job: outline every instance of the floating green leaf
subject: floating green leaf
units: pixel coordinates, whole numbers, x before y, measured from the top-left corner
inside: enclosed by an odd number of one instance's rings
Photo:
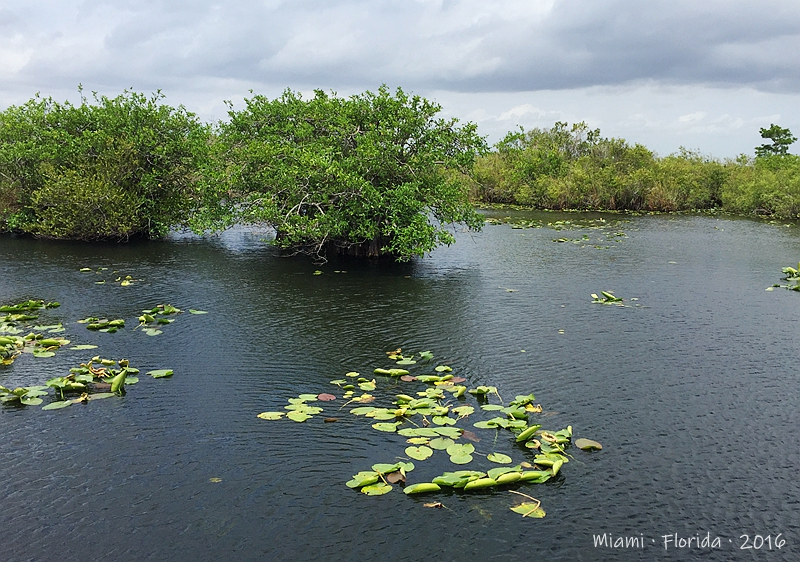
[[[425,460],[433,455],[433,451],[430,447],[424,446],[408,447],[405,450],[406,455],[416,460],[421,461]]]
[[[283,412],[264,412],[257,415],[258,418],[266,420],[277,420],[281,418],[285,415]]]
[[[602,450],[602,445],[596,441],[584,438],[579,438],[574,441],[574,445],[578,448],[582,450]]]
[[[426,483],[419,483],[410,485],[405,487],[404,493],[408,495],[423,493],[427,493],[439,491],[441,490],[440,486],[431,482]]]
[[[383,482],[379,482],[374,484],[369,485],[361,487],[361,492],[367,495],[374,496],[386,494],[392,490],[392,486]]]
[[[151,376],[154,378],[163,378],[172,376],[174,374],[173,370],[169,369],[161,369],[159,370],[155,370],[147,372],[146,374]]]
[[[65,400],[53,402],[43,407],[42,410],[52,410],[61,409],[69,406],[73,404],[73,400]]]
[[[82,344],[80,345],[76,345],[69,348],[67,349],[74,350],[84,350],[95,349],[99,346],[88,344]]]
[[[303,422],[310,418],[311,416],[301,411],[290,411],[286,416],[296,422]]]
[[[362,471],[354,475],[352,479],[345,484],[351,488],[358,488],[378,482],[380,479],[379,473],[374,471]]]
[[[487,456],[487,460],[500,464],[508,464],[512,462],[512,458],[510,456],[500,453],[491,453]]]
[[[396,431],[401,422],[397,422],[393,423],[378,423],[372,424],[373,428],[379,431],[392,433]]]
[[[189,313],[195,315],[199,315],[208,314],[208,312],[206,311],[201,310],[189,309]]]
[[[445,450],[456,442],[451,439],[443,437],[437,437],[439,438],[431,439],[428,445],[432,448],[438,450]]]
[[[537,518],[541,518],[545,517],[546,513],[541,507],[541,502],[535,501],[537,502],[526,502],[510,508],[513,511],[520,514],[524,517]]]

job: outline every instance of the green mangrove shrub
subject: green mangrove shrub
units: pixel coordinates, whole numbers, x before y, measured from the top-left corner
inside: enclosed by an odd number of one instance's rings
[[[185,225],[197,199],[196,187],[202,162],[207,158],[210,129],[182,107],[174,108],[162,103],[163,95],[158,92],[149,97],[128,90],[112,99],[94,94],[90,101],[81,93],[80,105],[37,97],[20,106],[12,106],[0,113],[0,230],[23,232],[45,237],[81,239],[108,239],[125,240],[133,236],[160,237],[176,226]]]
[[[464,173],[469,171],[476,155],[486,147],[474,124],[458,125],[456,120],[436,118],[442,107],[423,98],[382,86],[378,91],[342,98],[317,90],[309,100],[290,90],[274,100],[258,95],[246,100],[246,107],[240,111],[229,109],[229,122],[220,125],[204,183],[204,206],[194,221],[195,229],[222,228],[238,223],[262,223],[275,228],[277,246],[323,259],[327,250],[362,256],[389,254],[403,260],[455,241],[448,225],[459,222],[478,230],[483,223],[469,202]]]

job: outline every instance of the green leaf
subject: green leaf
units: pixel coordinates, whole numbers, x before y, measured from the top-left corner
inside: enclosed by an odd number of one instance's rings
[[[89,396],[89,400],[96,400],[114,397],[118,395],[116,394],[111,392],[108,392],[104,393],[96,393],[92,394]],[[72,402],[77,402],[81,399],[77,399]]]
[[[433,416],[432,420],[434,424],[442,426],[448,426],[453,425],[457,422],[455,420],[446,416]]]
[[[298,411],[290,411],[287,415],[288,418],[296,422],[303,422],[312,417],[304,412]]]
[[[372,424],[373,428],[379,431],[386,432],[391,432],[391,433],[395,432],[400,424],[400,421],[395,423],[378,423]]]
[[[151,376],[154,378],[163,378],[172,376],[174,374],[173,370],[169,369],[161,369],[159,370],[155,370],[147,372],[146,374]],[[128,377],[127,381],[131,380]]]
[[[452,368],[446,365],[441,365],[436,367],[435,366],[435,371],[438,372],[452,372]]]
[[[431,441],[431,439],[424,437],[414,437],[407,439],[407,443],[408,442],[413,445],[428,445]]]
[[[450,461],[455,464],[464,465],[462,464],[467,464],[473,460],[472,456],[468,454],[460,454],[456,455],[450,455]]]
[[[189,313],[195,315],[199,315],[208,314],[208,312],[206,311],[191,309],[189,309]]]
[[[513,511],[520,514],[524,517],[539,518],[545,517],[545,511],[541,507],[539,501],[534,503],[525,503],[509,508]]]
[[[421,461],[425,460],[433,455],[433,450],[426,446],[419,446],[415,447],[407,447],[405,450],[406,455],[416,460]]]
[[[433,439],[427,444],[432,448],[438,450],[445,450],[449,447],[455,443],[452,439],[441,437]]]
[[[380,480],[380,476],[377,472],[371,471],[362,471],[354,475],[352,479],[345,484],[351,488],[359,488],[363,486],[372,484],[377,482]]]
[[[60,401],[53,402],[43,407],[42,410],[53,410],[60,409],[64,408],[73,404],[72,400],[66,400]]]
[[[304,402],[318,401],[318,395],[314,394],[301,394],[297,397]]]
[[[430,428],[433,433],[438,436],[448,437],[454,439],[458,439],[461,435],[463,431],[462,429],[455,427],[436,427],[434,428]]]
[[[582,450],[600,450],[603,448],[601,444],[596,441],[584,438],[579,438],[574,441],[574,445],[578,448]]]
[[[425,493],[436,492],[441,490],[440,486],[434,483],[427,482],[425,483],[419,483],[410,485],[405,487],[404,492],[405,494],[409,495],[421,493]]]
[[[509,464],[512,462],[512,458],[507,455],[499,453],[491,453],[487,456],[487,460],[500,464]]]
[[[154,336],[159,335],[163,333],[162,331],[154,328],[148,328],[144,330],[144,333],[149,336]]]
[[[264,412],[257,415],[258,418],[266,420],[277,420],[286,415],[282,412]]]
[[[363,407],[358,407],[350,410],[350,414],[351,413],[358,416],[361,415],[365,415],[376,410],[377,408],[370,406],[361,406]]]
[[[82,344],[80,345],[73,346],[67,349],[71,350],[84,350],[95,349],[99,346],[87,344]]]
[[[379,482],[374,484],[364,486],[361,488],[361,492],[367,495],[374,496],[386,494],[392,490],[392,486],[383,482]]]

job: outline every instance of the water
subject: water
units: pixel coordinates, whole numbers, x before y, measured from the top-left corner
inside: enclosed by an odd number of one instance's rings
[[[263,233],[242,228],[208,240],[177,235],[165,242],[102,245],[0,238],[0,303],[39,298],[63,304],[41,316],[44,323],[63,322],[73,343],[97,343],[99,350],[61,352],[49,360],[23,356],[0,372],[2,386],[35,385],[94,355],[125,357],[142,370],[173,368],[172,379],[143,379],[122,399],[110,399],[48,412],[36,407],[0,407],[3,560],[422,560],[674,560],[791,559],[798,554],[798,479],[798,293],[763,289],[781,280],[780,268],[798,262],[798,229],[745,220],[698,217],[619,217],[625,221],[602,230],[515,229],[490,225],[480,234],[459,233],[457,244],[409,264],[338,262],[317,266],[303,258],[282,258],[262,242]],[[577,452],[554,482],[517,488],[542,500],[547,516],[541,520],[524,519],[508,510],[516,498],[507,491],[408,497],[397,489],[381,497],[367,497],[343,486],[352,474],[403,454],[403,438],[372,430],[367,422],[324,404],[337,423],[258,420],[258,412],[280,409],[297,394],[337,391],[329,382],[353,370],[366,374],[386,364],[384,352],[398,347],[411,351],[428,350],[474,385],[495,384],[505,399],[533,391],[545,410],[542,423],[553,430],[572,425],[576,434],[602,442],[603,452]],[[161,303],[209,311],[203,316],[182,314],[156,338],[133,330],[140,310]],[[91,333],[75,320],[89,316],[124,317],[129,325],[117,334]],[[718,549],[664,547],[664,535],[721,537]],[[454,467],[441,452],[409,474],[409,482],[423,481]],[[593,547],[593,534],[642,537],[642,547],[617,550]],[[484,430],[477,451],[500,450],[524,459],[504,432],[493,445],[493,432]],[[781,534],[782,549],[739,550],[745,538]],[[636,300],[627,308],[591,304],[589,295],[604,290]],[[119,274],[141,280],[126,288],[112,282]],[[532,216],[548,221],[579,217],[549,213]],[[80,267],[111,268],[102,274],[79,272]],[[556,243],[553,238],[579,239],[586,233],[588,241]],[[441,501],[447,509],[424,508],[428,501]],[[475,468],[491,466],[477,458]]]

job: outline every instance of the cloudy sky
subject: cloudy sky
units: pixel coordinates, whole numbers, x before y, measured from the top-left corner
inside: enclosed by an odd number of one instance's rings
[[[492,143],[514,128],[549,127],[556,121],[585,121],[606,135],[641,143],[665,156],[683,146],[720,158],[750,153],[761,140],[758,129],[776,123],[800,134],[800,2],[793,0],[412,0],[249,0],[221,3],[204,0],[4,0],[0,5],[0,108],[22,103],[38,92],[62,100],[78,101],[77,85],[112,97],[127,87],[144,93],[162,89],[170,105],[182,104],[205,120],[224,119],[226,98],[239,105],[250,90],[273,97],[287,87],[304,92],[319,88],[346,95],[375,89],[383,83],[437,100],[445,115],[475,122]]]

